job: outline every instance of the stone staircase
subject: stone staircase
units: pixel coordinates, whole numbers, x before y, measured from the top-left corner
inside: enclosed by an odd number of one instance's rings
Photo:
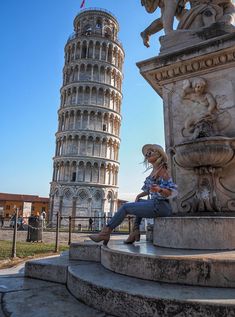
[[[235,317],[235,251],[212,251],[168,249],[154,246],[150,243],[142,240],[134,245],[125,245],[119,240],[110,240],[108,247],[88,241],[81,243],[73,243],[70,247],[69,255],[48,259],[30,261],[26,263],[25,276],[65,284],[70,292],[80,301],[91,307],[108,314],[122,317],[126,316],[131,317],[139,316],[148,317],[156,316],[223,317]]]

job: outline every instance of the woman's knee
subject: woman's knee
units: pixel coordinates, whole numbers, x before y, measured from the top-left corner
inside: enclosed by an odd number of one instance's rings
[[[118,210],[117,212],[123,213],[127,214],[127,209],[126,205],[128,205],[128,203],[124,203]]]

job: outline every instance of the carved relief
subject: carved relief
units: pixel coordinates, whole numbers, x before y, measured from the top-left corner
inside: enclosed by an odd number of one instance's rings
[[[214,135],[214,124],[217,120],[218,112],[217,102],[211,93],[207,92],[206,85],[207,87],[207,83],[205,79],[197,77],[191,81],[187,80],[183,82],[183,87],[182,100],[190,101],[191,106],[190,111],[190,115],[185,119],[185,123],[184,127],[182,131],[183,136],[186,134],[192,135],[192,139]]]
[[[202,78],[198,77],[191,80],[184,80],[183,85],[182,100],[186,107],[190,107],[190,114],[185,118],[185,122],[184,127],[182,130],[182,137],[188,137],[191,139],[195,139],[203,137],[207,137],[215,135],[221,135],[221,131],[227,126],[228,126],[231,120],[231,116],[227,110],[220,108],[226,100],[226,96],[218,96],[218,95],[214,97],[211,93],[207,91],[207,81]]]

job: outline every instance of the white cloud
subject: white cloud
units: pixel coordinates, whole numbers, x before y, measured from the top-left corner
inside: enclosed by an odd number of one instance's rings
[[[118,198],[122,200],[126,200],[132,202],[130,201],[135,201],[135,199],[138,193],[119,193],[119,197]]]

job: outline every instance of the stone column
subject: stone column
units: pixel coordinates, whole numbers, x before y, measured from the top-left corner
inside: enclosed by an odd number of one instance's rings
[[[53,220],[53,216],[54,202],[54,195],[50,195],[50,218],[49,216],[50,225],[51,225]]]
[[[76,207],[77,197],[73,197],[72,206],[72,216],[73,218],[76,217]],[[76,223],[75,219],[72,219],[72,226],[73,230],[75,227],[75,223]]]

